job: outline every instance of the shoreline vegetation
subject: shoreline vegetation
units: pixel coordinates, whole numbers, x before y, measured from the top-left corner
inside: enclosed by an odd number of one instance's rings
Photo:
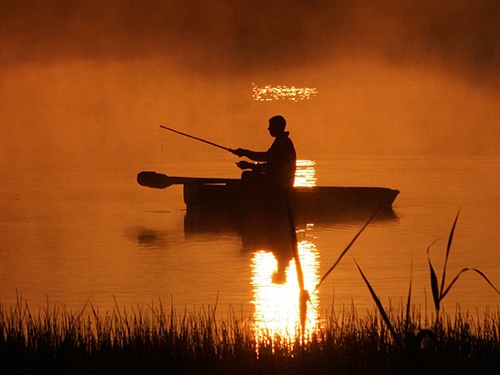
[[[43,308],[34,315],[20,297],[16,306],[8,308],[0,305],[0,369],[10,369],[10,373],[144,373],[265,374],[382,373],[386,374],[455,373],[497,373],[500,368],[500,310],[488,311],[482,317],[458,310],[451,316],[440,310],[439,318],[423,316],[418,307],[412,305],[409,314],[405,306],[383,310],[392,324],[390,330],[378,308],[360,318],[354,306],[343,308],[336,312],[332,308],[316,329],[304,336],[287,338],[269,335],[257,341],[251,318],[239,317],[232,310],[226,319],[216,318],[216,306],[203,308],[198,312],[178,314],[173,308],[164,309],[161,302],[156,306],[117,308],[103,314],[90,304],[75,312],[54,306]]]

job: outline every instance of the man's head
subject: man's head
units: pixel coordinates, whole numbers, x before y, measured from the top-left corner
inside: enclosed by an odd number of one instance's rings
[[[269,119],[269,125],[268,129],[272,137],[273,136],[274,137],[280,134],[284,133],[284,130],[286,126],[286,122],[285,118],[279,115],[277,115]]]

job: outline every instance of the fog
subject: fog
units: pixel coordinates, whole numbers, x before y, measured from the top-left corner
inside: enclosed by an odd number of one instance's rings
[[[119,168],[158,166],[170,160],[186,159],[195,163],[197,157],[212,157],[233,162],[232,155],[159,130],[159,125],[163,124],[230,147],[267,148],[271,141],[266,131],[268,117],[278,113],[286,117],[300,157],[314,159],[316,153],[329,153],[333,158],[348,155],[388,155],[471,156],[498,155],[500,106],[500,6],[498,1],[380,1],[368,4],[363,1],[314,1],[286,2],[250,1],[170,2],[152,0],[143,2],[123,1],[72,3],[63,2],[2,1],[0,8],[0,163],[3,169],[71,167],[84,170],[88,167]],[[308,101],[257,102],[252,100],[252,83],[318,88],[318,97]]]
[[[204,73],[215,71],[240,75],[244,71],[285,70],[298,66],[310,66],[322,61],[334,61],[347,56],[380,56],[390,64],[411,64],[434,63],[459,74],[498,84],[499,62],[499,27],[500,6],[496,0],[398,1],[384,1],[368,2],[361,0],[337,1],[312,0],[291,2],[283,1],[245,0],[236,2],[228,0],[184,2],[152,0],[140,2],[123,0],[74,2],[58,1],[30,1],[8,0],[1,4],[2,64],[11,64],[30,61],[52,61],[78,59],[125,59],[164,56],[176,59],[183,65]]]

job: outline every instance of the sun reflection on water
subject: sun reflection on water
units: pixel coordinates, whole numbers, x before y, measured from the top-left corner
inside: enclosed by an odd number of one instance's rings
[[[289,86],[280,85],[272,86],[271,85],[259,86],[253,83],[252,86],[252,94],[253,100],[258,101],[269,101],[288,100],[296,102],[301,101],[314,99],[318,93],[318,89],[317,88]]]
[[[309,187],[316,186],[317,180],[315,173],[315,161],[311,160],[297,160],[296,164],[296,168],[294,186],[304,186]]]
[[[293,343],[294,339],[301,333],[306,340],[318,325],[319,321],[319,299],[317,294],[310,295],[310,301],[307,305],[304,331],[300,332],[300,308],[299,299],[300,293],[295,262],[291,255],[287,267],[278,267],[277,257],[272,252],[262,250],[255,252],[251,263],[254,312],[254,332],[257,342],[263,342],[270,338],[280,337],[281,342],[286,341]],[[319,281],[319,254],[314,244],[305,240],[298,243],[299,256],[304,278],[304,287],[307,291],[311,292]],[[285,275],[278,275],[281,271]]]

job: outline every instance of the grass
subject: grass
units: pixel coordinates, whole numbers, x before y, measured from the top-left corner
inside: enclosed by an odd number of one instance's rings
[[[263,373],[395,373],[484,373],[500,370],[500,311],[489,312],[481,319],[474,320],[470,314],[457,311],[453,317],[442,312],[441,324],[428,333],[429,318],[422,316],[416,307],[412,307],[408,320],[405,307],[387,308],[386,313],[396,334],[408,338],[404,343],[396,341],[377,309],[361,318],[353,306],[330,312],[319,328],[303,343],[298,338],[292,344],[279,337],[270,337],[257,343],[254,337],[250,319],[236,318],[234,311],[226,321],[215,320],[215,308],[207,308],[197,313],[178,314],[172,309],[164,309],[162,305],[118,310],[101,314],[91,305],[75,312],[55,307],[42,309],[35,315],[20,298],[16,306],[9,308],[0,307],[0,369],[11,369],[12,373],[190,373],[258,374]]]
[[[449,236],[445,255],[445,259],[442,273],[441,286],[438,286],[438,278],[430,258],[430,249],[434,243],[427,248],[427,254],[430,273],[430,282],[435,310],[435,321],[432,329],[427,328],[419,333],[428,336],[432,336],[435,331],[439,329],[444,317],[440,315],[441,305],[443,300],[462,274],[468,271],[473,271],[483,278],[496,293],[500,295],[500,292],[482,271],[474,268],[463,268],[445,288],[446,273],[448,260],[450,255],[451,247],[455,230],[458,220],[460,211],[456,216]],[[410,280],[406,309],[405,323],[406,329],[401,335],[397,334],[381,302],[372,286],[356,261],[355,262],[357,267],[364,281],[368,288],[373,299],[384,322],[391,333],[395,341],[402,345],[402,341],[407,341],[412,338],[413,334],[409,331],[410,319],[411,293],[412,288],[411,279]]]

